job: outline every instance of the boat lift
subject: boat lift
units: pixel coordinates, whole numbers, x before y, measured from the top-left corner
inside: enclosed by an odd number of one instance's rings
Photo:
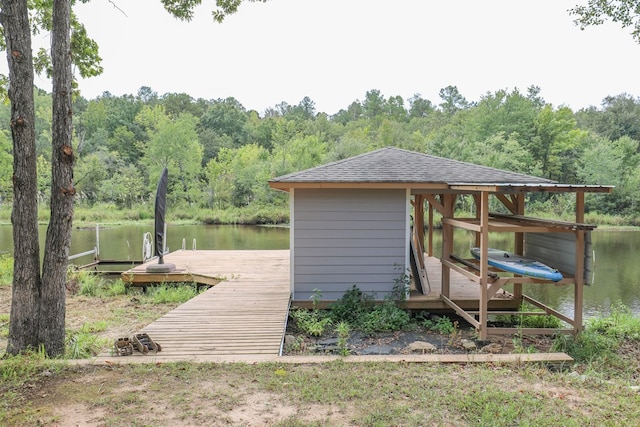
[[[96,238],[94,247],[90,250],[69,256],[67,261],[73,261],[73,260],[92,255],[94,260],[89,263],[77,266],[79,270],[93,269],[98,273],[108,276],[119,277],[124,270],[99,270],[99,266],[112,265],[116,265],[127,266],[127,269],[134,265],[140,265],[158,257],[153,255],[153,238],[152,233],[146,231],[143,235],[142,251],[140,260],[114,260],[100,259],[100,232],[99,224],[96,224],[95,231]],[[163,244],[163,254],[169,253],[169,249],[166,245],[166,238]],[[182,250],[186,250],[186,239],[182,239]],[[192,244],[192,250],[196,251],[196,239],[194,238]],[[165,223],[164,235],[167,236],[167,227]]]

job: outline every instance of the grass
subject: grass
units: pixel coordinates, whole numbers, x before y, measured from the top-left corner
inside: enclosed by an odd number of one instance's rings
[[[74,408],[76,420],[108,425],[249,425],[304,426],[313,425],[398,426],[448,425],[461,426],[497,426],[534,425],[538,426],[633,425],[640,416],[640,398],[637,392],[616,382],[583,381],[568,372],[554,372],[540,365],[430,365],[375,363],[347,364],[339,361],[319,365],[239,364],[206,364],[173,363],[158,365],[129,365],[101,367],[64,367],[50,375],[38,377],[19,399],[20,406],[7,405],[0,415],[0,422],[6,425],[18,425],[36,421],[34,415],[44,425],[60,423],[64,407]],[[43,389],[50,398],[41,396]]]
[[[496,364],[470,365],[367,363],[348,364],[342,361],[310,365],[177,363],[129,365],[80,366],[46,359],[38,352],[0,361],[0,426],[40,425],[161,425],[384,426],[450,425],[455,426],[507,426],[518,425],[615,426],[635,425],[640,417],[640,392],[634,388],[640,385],[640,319],[619,305],[610,316],[588,320],[585,332],[575,338],[562,336],[556,340],[557,349],[569,352],[576,359],[575,363],[561,366]],[[144,294],[136,292],[124,293],[120,284],[104,282],[72,273],[86,293],[69,296],[67,303],[68,358],[86,356],[109,347],[115,336],[127,335],[165,313],[190,295],[188,287],[163,286]],[[455,332],[456,326],[445,317],[433,318],[417,317],[419,321],[431,321],[431,327],[446,334]],[[347,339],[352,330],[349,322],[336,320],[332,325],[341,340]],[[0,332],[7,329],[8,313],[0,313]],[[356,293],[341,313],[348,313],[349,305],[362,298]],[[9,286],[2,286],[3,298],[10,294]]]
[[[582,372],[589,372],[595,376],[608,379],[615,378],[629,378],[637,381],[640,377],[640,317],[632,315],[629,309],[621,304],[613,305],[611,315],[604,317],[596,317],[588,319],[584,331],[576,337],[570,336],[559,336],[554,343],[554,350],[566,352],[580,363]]]
[[[0,286],[8,286],[12,283],[13,279],[13,257],[8,255],[0,255]]]

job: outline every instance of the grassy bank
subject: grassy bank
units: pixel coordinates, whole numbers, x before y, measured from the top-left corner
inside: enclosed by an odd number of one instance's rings
[[[225,209],[209,209],[192,206],[168,207],[167,220],[173,223],[222,224],[258,225],[263,224],[283,224],[289,222],[289,205],[251,205],[243,208],[232,207]],[[126,222],[149,222],[154,220],[153,204],[148,203],[127,209],[120,209],[112,204],[100,204],[92,206],[77,204],[74,211],[74,225],[79,226],[89,225],[97,223],[108,224],[114,224]],[[600,214],[596,213],[587,213],[584,222],[607,227],[640,227],[640,217],[626,217]],[[529,216],[570,221],[576,220],[570,215],[553,215],[546,211],[539,212],[527,212]],[[3,202],[0,206],[0,224],[10,224],[11,205]],[[49,219],[49,211],[47,205],[41,205],[39,209],[39,222],[46,223]],[[440,218],[436,213],[435,223],[439,224]]]
[[[168,208],[167,221],[174,223],[217,224],[252,225],[289,223],[289,206],[249,206],[244,208],[214,209],[207,209],[191,207]],[[77,205],[74,210],[74,226],[81,226],[92,225],[96,223],[107,224],[112,224],[138,222],[152,222],[154,218],[153,205],[143,205],[129,209],[119,209],[112,205],[96,205],[91,207]],[[0,224],[11,224],[11,206],[7,204],[0,204]],[[41,223],[47,223],[49,219],[49,211],[47,206],[40,205],[38,218]]]

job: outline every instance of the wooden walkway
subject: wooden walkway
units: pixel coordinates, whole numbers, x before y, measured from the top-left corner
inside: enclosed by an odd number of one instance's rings
[[[163,362],[186,360],[197,361],[224,361],[279,360],[286,324],[290,299],[289,250],[283,250],[196,250],[181,250],[165,255],[165,262],[175,264],[175,272],[164,274],[146,273],[146,266],[154,260],[123,273],[123,279],[134,285],[141,286],[155,282],[192,282],[215,285],[191,300],[181,305],[139,331],[147,334],[162,346],[162,351],[156,354],[141,355],[135,351],[133,356],[120,357],[108,352],[95,359],[96,363]],[[440,278],[441,266],[437,258],[425,257],[432,291],[426,296],[413,290],[407,304],[410,309],[451,310],[440,299],[441,282]],[[478,284],[452,270],[451,275],[451,298],[464,308],[472,308],[478,304],[479,292]],[[514,301],[509,293],[499,293],[489,304],[498,304],[493,308],[506,307]],[[309,305],[310,301],[292,301],[301,306]]]
[[[177,276],[193,274],[206,275],[220,279],[218,284],[173,310],[141,330],[162,346],[162,351],[156,354],[142,355],[136,352],[131,356],[116,357],[108,353],[97,358],[96,363],[142,361],[164,362],[183,360],[208,360],[231,355],[251,357],[272,355],[276,357],[280,354],[288,312],[290,295],[289,262],[289,251],[186,251],[182,250],[164,256],[165,262],[175,264],[177,272],[169,274],[171,280],[178,280]],[[145,275],[146,264],[128,271],[122,275],[133,275],[141,280]]]

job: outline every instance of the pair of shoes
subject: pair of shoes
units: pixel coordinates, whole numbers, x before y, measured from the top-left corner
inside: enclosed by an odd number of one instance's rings
[[[115,339],[114,346],[116,355],[121,356],[127,356],[133,354],[133,346],[131,340],[127,337],[122,338]]]
[[[133,345],[137,351],[141,353],[146,354],[150,352],[156,353],[161,351],[161,346],[150,338],[148,334],[144,333],[135,334],[133,338]]]

